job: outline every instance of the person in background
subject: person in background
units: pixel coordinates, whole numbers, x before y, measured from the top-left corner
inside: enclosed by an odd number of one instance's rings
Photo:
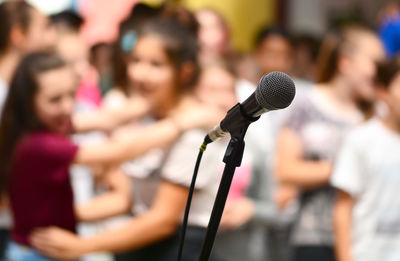
[[[98,83],[99,74],[89,61],[89,48],[88,43],[81,34],[81,28],[84,20],[77,14],[71,11],[62,11],[51,16],[51,22],[56,31],[57,35],[56,50],[74,71],[79,84],[76,93],[75,113],[89,112],[99,109],[102,104],[102,98]],[[97,165],[93,166],[79,165],[73,165],[70,170],[71,180],[74,196],[74,203],[78,205],[86,203],[94,197],[97,186],[97,179],[101,179],[95,172],[99,173],[103,172],[101,166]],[[74,142],[81,145],[96,142],[105,138],[105,133],[97,131],[81,134],[76,134],[72,136]],[[99,228],[97,224],[89,224],[81,223],[77,228],[78,233],[82,235],[94,234]],[[85,261],[95,260],[101,258],[96,254],[84,258]],[[115,171],[109,171],[113,173],[107,180],[117,176]],[[113,187],[119,187],[114,185]]]
[[[260,76],[270,72],[275,71],[279,71],[289,73],[292,67],[293,61],[292,55],[293,53],[293,49],[290,37],[284,30],[278,27],[269,27],[262,30],[258,35],[256,39],[256,43],[255,58],[257,62],[260,67]]]
[[[143,21],[155,16],[160,12],[161,8],[154,8],[142,3],[135,4],[129,16],[120,24],[119,31],[119,36],[116,42],[112,44],[112,55],[108,44],[97,44],[91,48],[91,62],[102,72],[100,80],[104,94],[101,109],[106,110],[124,110],[131,99],[138,96],[133,90],[132,85],[128,79],[127,72],[127,64],[129,60],[129,56],[137,40],[137,29]],[[118,166],[109,166],[109,174],[100,176],[96,175],[78,173],[75,175],[79,170],[88,172],[93,171],[98,172],[98,167],[89,170],[83,166],[74,168],[72,173],[77,181],[73,183],[80,193],[82,199],[77,201],[77,195],[75,198],[79,209],[85,209],[89,212],[91,208],[104,209],[104,205],[108,206],[107,215],[100,222],[87,222],[79,225],[79,235],[84,236],[96,234],[98,231],[117,227],[132,216],[129,212],[132,202],[125,199],[131,197],[131,185],[130,178],[121,171]],[[106,133],[111,137],[115,137],[125,130],[131,130],[131,128],[138,120],[135,116],[121,125]],[[107,255],[113,260],[112,253],[94,253],[84,257],[84,259],[95,260],[102,258]],[[112,75],[109,68],[110,59],[112,63]],[[112,88],[104,87],[112,82]],[[97,203],[102,205],[98,208]],[[107,202],[113,202],[109,205]],[[112,218],[108,218],[111,214]]]
[[[0,69],[0,99],[1,107],[3,107],[9,83],[10,83],[13,73],[21,57],[25,54],[32,51],[48,48],[54,46],[55,36],[54,32],[50,26],[48,18],[36,9],[24,1],[8,1],[0,3]]]
[[[133,8],[130,15],[120,24],[119,31],[119,37],[113,48],[113,60],[112,58],[113,66],[113,87],[105,94],[103,102],[105,107],[116,108],[123,106],[127,99],[133,95],[134,95],[134,90],[128,76],[127,65],[129,61],[129,56],[137,41],[137,31],[142,23],[161,14],[163,7],[155,8],[149,6],[143,3],[138,3]]]
[[[183,105],[175,111],[174,115],[137,131],[118,140],[107,141],[97,144],[77,146],[69,139],[68,134],[71,129],[71,115],[74,108],[74,96],[76,85],[74,73],[68,65],[54,52],[43,51],[32,53],[23,58],[13,77],[0,124],[0,158],[1,190],[9,192],[14,224],[12,231],[12,239],[8,245],[6,260],[48,260],[31,248],[30,233],[43,226],[59,226],[70,231],[75,231],[76,221],[85,219],[81,212],[75,212],[73,205],[73,196],[69,179],[69,167],[71,163],[82,164],[110,164],[137,157],[155,147],[165,145],[178,138],[181,131],[208,122],[210,116],[188,99],[182,99]]]
[[[241,70],[236,70],[237,74],[236,90],[239,101],[243,101],[254,92],[262,76],[274,71],[280,71],[286,73],[291,71],[293,62],[291,41],[289,35],[283,30],[277,27],[268,27],[261,30],[257,37],[255,49],[247,61],[243,61],[246,66]],[[272,167],[275,142],[278,130],[288,110],[280,110],[269,113],[253,124],[253,128],[249,129],[249,133],[254,132],[254,137],[258,137],[260,145],[264,151],[264,155],[268,155],[266,159],[267,169]],[[297,81],[295,81],[297,93],[301,89]],[[238,64],[239,67],[244,64]],[[248,61],[251,65],[248,66]]]
[[[320,43],[318,39],[312,36],[308,35],[298,35],[293,38],[293,65],[290,71],[290,75],[294,77],[298,80],[300,79],[306,81],[315,82],[316,78],[317,69],[316,64],[318,53]]]
[[[293,49],[290,36],[285,31],[278,27],[265,27],[258,33],[255,43],[255,47],[251,55],[239,63],[239,78],[236,86],[239,99],[242,101],[253,93],[261,77],[264,75],[274,71],[281,71],[287,73],[291,72],[293,63],[292,53]],[[279,209],[279,201],[287,196],[287,191],[279,185],[279,181],[276,180],[274,172],[275,156],[275,147],[279,129],[291,108],[270,112],[260,118],[248,131],[248,137],[253,137],[255,140],[261,155],[264,155],[264,175],[268,176],[271,196],[275,202],[275,208]],[[278,222],[274,224],[270,224],[266,232],[265,248],[268,249],[268,257],[272,260],[287,260],[290,252],[288,241],[288,220],[293,217],[294,206],[280,209],[277,213],[284,222]],[[296,93],[303,89],[301,84],[294,78],[296,86]]]
[[[265,155],[259,146],[257,137],[250,135],[246,135],[246,151],[240,167],[236,169],[220,225],[219,231],[213,248],[211,260],[217,260],[222,261],[227,260],[231,261],[240,260],[266,260],[269,251],[266,247],[266,230],[271,221],[277,217],[277,210],[273,201],[271,175],[265,170]],[[237,103],[236,88],[236,78],[231,69],[221,62],[209,64],[204,66],[196,89],[196,93],[200,100],[212,106],[216,106],[227,111]],[[222,160],[227,144],[227,138],[214,143],[210,150],[218,150],[220,162],[218,166],[219,173],[223,172],[223,165]]]
[[[373,103],[375,98],[374,85],[374,79],[376,71],[375,62],[383,58],[384,54],[382,44],[374,32],[359,26],[350,26],[342,29],[340,34],[328,34],[322,45],[319,61],[319,69],[318,84],[303,95],[297,95],[286,122],[280,132],[277,143],[276,172],[280,182],[285,186],[292,187],[294,198],[297,190],[300,207],[298,215],[293,227],[290,240],[294,248],[294,255],[293,260],[298,261],[305,260],[309,261],[318,260],[335,260],[333,245],[332,213],[335,196],[335,191],[329,184],[333,164],[345,134],[353,127],[366,119],[363,113],[364,105]]]
[[[108,251],[116,253],[117,260],[176,260],[179,235],[179,230],[186,201],[193,169],[190,163],[195,161],[199,146],[206,133],[199,129],[190,131],[183,130],[178,141],[152,151],[141,159],[124,165],[122,169],[133,181],[133,211],[134,217],[117,228],[103,232],[91,237],[81,238],[69,232],[54,228],[40,230],[33,234],[32,239],[33,245],[42,252],[55,258],[77,258],[85,253],[96,251]],[[164,17],[147,22],[139,31],[137,43],[133,49],[128,67],[128,74],[136,91],[144,96],[151,106],[149,117],[139,124],[143,125],[156,120],[162,120],[175,109],[181,99],[192,93],[192,89],[196,82],[198,71],[196,33],[174,18]],[[191,260],[199,254],[218,183],[219,174],[215,166],[216,156],[207,152],[203,157],[202,174],[198,176],[187,233],[183,260]]]
[[[198,36],[200,48],[199,57],[200,63],[203,64],[211,63],[217,60],[232,61],[232,49],[230,43],[230,31],[227,23],[224,18],[220,13],[215,10],[207,8],[203,8],[196,11],[195,15],[199,26]]]
[[[51,16],[51,20],[57,34],[56,49],[64,60],[73,68],[78,78],[79,85],[76,94],[78,111],[93,110],[99,107],[102,99],[100,90],[97,84],[98,78],[98,74],[94,67],[89,64],[89,47],[80,33],[80,29],[82,25],[83,21],[81,17],[71,11],[64,11],[62,12]]]
[[[279,71],[288,73],[292,70],[293,60],[293,49],[291,40],[288,34],[282,29],[278,27],[264,27],[257,35],[255,41],[253,53],[239,62],[238,69],[237,71],[240,78],[246,79],[256,85],[262,75],[275,71]]]
[[[355,129],[347,137],[339,154],[331,179],[331,183],[338,191],[338,196],[335,207],[334,216],[334,223],[336,256],[338,261],[385,260],[398,260],[400,256],[400,236],[399,225],[400,201],[398,197],[400,166],[400,65],[398,58],[378,63],[376,82],[377,97],[386,109],[384,112]]]
[[[15,69],[22,56],[28,52],[48,48],[53,46],[55,38],[54,32],[49,25],[49,21],[47,17],[26,2],[22,1],[9,1],[0,3],[0,114],[1,114],[7,95],[9,89],[8,87]],[[6,196],[2,195],[0,206],[0,260],[3,256],[6,245],[8,236],[8,232],[12,222],[8,209]]]
[[[95,68],[98,73],[98,85],[100,89],[103,97],[113,86],[113,54],[114,56],[113,49],[113,44],[111,43],[99,42],[90,47],[90,64]]]
[[[211,106],[215,106],[222,109],[225,112],[229,110],[237,101],[235,89],[235,85],[236,79],[232,69],[227,66],[223,61],[216,61],[202,66],[197,85],[194,91],[196,96],[203,102],[208,104]]]

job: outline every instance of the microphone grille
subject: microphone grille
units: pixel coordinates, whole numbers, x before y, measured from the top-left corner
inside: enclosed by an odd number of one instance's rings
[[[286,108],[290,105],[294,98],[296,91],[295,85],[292,79],[286,74],[282,72],[272,72],[265,75],[261,78],[257,88],[255,92],[255,96],[257,101],[259,105],[268,110],[274,110]]]

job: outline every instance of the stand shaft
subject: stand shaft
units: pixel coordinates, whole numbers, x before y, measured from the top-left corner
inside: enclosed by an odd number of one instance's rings
[[[244,143],[243,139],[232,138],[230,142],[225,154],[224,161],[226,163],[223,174],[214,204],[204,241],[203,242],[202,250],[198,261],[208,261],[211,254],[212,249],[225,205],[231,184],[234,173],[237,166],[240,166],[243,154],[244,148]]]

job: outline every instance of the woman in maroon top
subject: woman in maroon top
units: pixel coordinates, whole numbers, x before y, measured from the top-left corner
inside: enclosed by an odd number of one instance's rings
[[[176,139],[182,131],[190,128],[209,124],[213,121],[210,117],[210,112],[189,98],[182,100],[180,108],[169,117],[140,130],[133,135],[117,141],[109,141],[94,145],[77,147],[67,136],[71,129],[71,116],[74,106],[74,94],[76,87],[72,70],[54,52],[36,52],[24,58],[16,70],[5,105],[0,125],[0,172],[2,189],[8,189],[15,225],[12,232],[12,241],[9,246],[7,258],[11,260],[47,260],[32,249],[28,240],[28,236],[36,227],[57,226],[71,231],[75,231],[76,219],[73,206],[73,196],[69,179],[69,167],[72,163],[85,164],[99,163],[110,164],[133,158],[144,153],[154,147],[168,143]]]

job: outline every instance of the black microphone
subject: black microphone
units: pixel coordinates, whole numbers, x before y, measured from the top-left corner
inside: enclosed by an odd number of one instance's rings
[[[271,73],[264,75],[260,80],[255,92],[251,95],[242,103],[238,103],[228,111],[224,119],[208,133],[205,140],[209,143],[223,137],[228,133],[232,133],[245,126],[247,127],[249,121],[253,122],[259,119],[260,115],[269,111],[285,108],[289,106],[293,100],[296,92],[295,85],[292,79],[286,74],[282,72],[271,72]],[[243,124],[247,121],[247,125]]]

